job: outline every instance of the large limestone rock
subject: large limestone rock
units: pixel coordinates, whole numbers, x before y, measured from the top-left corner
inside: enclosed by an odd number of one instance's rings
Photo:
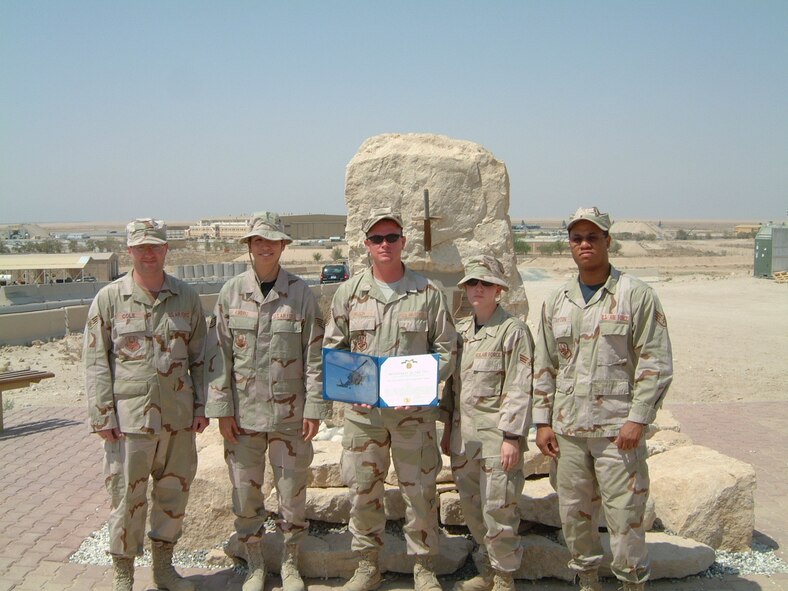
[[[706,570],[715,562],[715,551],[707,545],[690,539],[658,532],[646,532],[646,541],[651,564],[651,579],[682,578],[698,574]],[[574,574],[567,566],[570,556],[569,550],[565,546],[538,535],[531,534],[522,537],[523,557],[520,568],[515,572],[515,578],[532,580],[549,577],[570,581],[574,578]],[[609,535],[603,532],[600,537],[605,554],[600,572],[602,576],[613,577],[609,567],[612,557],[610,552]]]
[[[341,476],[340,463],[342,452],[342,447],[341,442],[328,440],[326,441],[313,441],[314,458],[309,468],[308,486],[319,488],[339,487],[344,486]]]
[[[217,425],[212,425],[197,438],[198,446],[198,466],[196,475],[191,487],[183,533],[178,545],[178,549],[197,550],[211,548],[221,544],[234,532],[234,516],[232,512],[231,486],[225,461],[222,439]]]
[[[679,447],[683,447],[693,445],[692,439],[687,435],[683,433],[667,430],[669,431],[660,431],[656,433],[646,441],[648,455],[653,456],[670,450]]]
[[[536,475],[548,475],[549,473],[552,460],[549,456],[546,456],[539,451],[534,444],[529,444],[529,449],[524,452],[523,474],[527,478]]]
[[[384,134],[367,139],[347,166],[345,196],[348,215],[346,233],[353,270],[357,272],[367,266],[367,257],[363,242],[362,225],[372,208],[390,205],[401,212],[405,224],[404,233],[407,239],[403,260],[414,270],[422,271],[446,287],[453,287],[461,277],[464,259],[476,254],[492,254],[503,262],[512,289],[504,294],[503,305],[515,315],[527,316],[527,301],[521,278],[517,270],[509,212],[509,179],[505,164],[479,144],[438,135],[409,133],[405,134]],[[432,249],[425,251],[424,231],[424,188],[429,190],[432,225]]]
[[[750,546],[754,524],[754,493],[756,485],[755,472],[752,466],[703,446],[693,445],[673,449],[649,458],[649,466],[651,481],[650,493],[655,502],[656,515],[666,529],[706,544],[713,548],[729,551],[746,551]]]
[[[306,518],[312,520],[344,524],[349,522],[352,498],[350,489],[346,487],[334,487],[330,488],[308,488],[305,508]],[[405,502],[398,486],[384,485],[384,511],[388,520],[396,520],[405,518]],[[265,509],[272,513],[277,513],[279,509],[278,492],[274,488],[265,500]]]
[[[358,562],[358,555],[351,551],[352,536],[348,531],[327,534],[320,537],[308,536],[302,545],[299,557],[300,572],[303,576],[311,578],[347,578],[351,576]],[[464,537],[441,533],[439,546],[440,554],[433,559],[437,574],[442,575],[451,573],[458,569],[465,561],[472,548],[472,543]],[[412,573],[414,558],[407,555],[405,540],[387,533],[383,533],[384,549],[380,554],[380,564],[382,572]],[[264,534],[262,545],[266,565],[273,572],[278,573],[281,566],[282,540],[281,534],[277,532]],[[246,561],[245,549],[238,541],[237,536],[233,535],[224,550],[235,561]]]
[[[540,478],[525,481],[522,493],[518,503],[521,519],[555,527],[561,527],[558,503],[558,496],[547,478]]]

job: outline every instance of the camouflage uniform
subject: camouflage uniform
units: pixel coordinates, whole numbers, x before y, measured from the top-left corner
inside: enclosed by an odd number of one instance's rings
[[[322,365],[321,350],[324,323],[314,296],[304,281],[280,268],[274,287],[264,298],[254,270],[250,269],[227,282],[221,291],[215,309],[215,338],[219,342],[209,348],[208,363],[209,386],[206,413],[208,417],[234,417],[241,431],[237,445],[225,440],[225,455],[233,488],[233,507],[239,539],[245,543],[259,542],[266,515],[261,487],[263,482],[266,450],[273,469],[282,518],[279,525],[287,544],[298,543],[306,536],[305,504],[308,469],[313,457],[312,443],[301,438],[303,418],[324,419],[331,407],[322,400]]]
[[[572,555],[569,566],[576,571],[596,570],[603,559],[597,529],[600,492],[613,552],[612,570],[620,580],[638,583],[647,580],[650,570],[642,524],[649,486],[644,437],[634,450],[619,450],[614,442],[626,420],[648,425],[653,421],[672,380],[672,356],[665,316],[655,292],[641,281],[611,267],[607,282],[585,303],[577,279],[571,280],[544,303],[537,342],[534,372],[533,421],[537,424],[552,424],[560,449],[556,478],[564,535]]]
[[[495,570],[511,572],[519,569],[522,553],[518,531],[520,517],[518,503],[523,488],[522,453],[527,447],[525,436],[530,425],[533,343],[529,328],[499,306],[487,323],[476,332],[473,316],[458,323],[459,346],[457,366],[451,381],[453,395],[445,396],[441,404],[451,418],[451,460],[454,479],[458,486],[465,521],[478,544],[485,547]],[[506,472],[502,467],[500,459],[504,433],[520,435],[520,462]]]
[[[348,405],[345,414],[342,467],[347,484],[353,489],[353,504],[349,527],[353,535],[352,549],[358,552],[381,547],[385,521],[383,502],[384,482],[391,460],[395,467],[406,506],[406,524],[404,529],[408,554],[425,555],[438,554],[437,500],[435,478],[442,465],[436,439],[435,421],[439,410],[434,407],[422,407],[412,410],[399,410],[392,408],[366,408]],[[330,319],[323,346],[382,356],[439,353],[441,361],[441,378],[446,379],[453,369],[456,334],[444,297],[438,288],[426,278],[406,268],[399,288],[390,301],[385,297],[369,269],[339,286],[332,303]]]
[[[203,367],[206,326],[198,294],[188,285],[167,275],[156,300],[136,284],[131,273],[101,289],[90,306],[85,333],[83,358],[85,363],[89,418],[93,431],[117,428],[125,435],[116,442],[104,441],[106,486],[111,496],[110,533],[110,553],[115,556],[132,557],[142,554],[147,502],[146,491],[149,476],[153,476],[153,507],[151,513],[150,539],[175,543],[180,536],[190,485],[196,472],[197,460],[194,433],[190,430],[195,416],[204,416],[205,397]]]

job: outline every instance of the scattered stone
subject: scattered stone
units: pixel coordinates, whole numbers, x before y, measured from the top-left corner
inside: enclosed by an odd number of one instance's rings
[[[650,494],[655,502],[657,517],[666,530],[688,537],[720,550],[733,551],[744,551],[750,547],[754,522],[754,492],[756,484],[755,472],[752,466],[703,446],[693,445],[678,448],[653,456],[648,460],[651,480]]]

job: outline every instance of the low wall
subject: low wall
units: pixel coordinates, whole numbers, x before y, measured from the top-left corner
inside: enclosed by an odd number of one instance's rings
[[[63,337],[67,334],[82,332],[86,323],[89,304],[60,307],[49,310],[25,311],[14,313],[0,314],[0,345],[27,345],[37,340],[46,341]],[[218,297],[218,293],[200,294],[202,306],[206,315],[212,312]]]

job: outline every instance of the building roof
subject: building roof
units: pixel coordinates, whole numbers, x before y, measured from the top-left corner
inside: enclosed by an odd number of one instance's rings
[[[102,261],[110,260],[116,253],[69,253],[65,254],[0,254],[0,271],[43,269],[83,269],[91,260]]]

